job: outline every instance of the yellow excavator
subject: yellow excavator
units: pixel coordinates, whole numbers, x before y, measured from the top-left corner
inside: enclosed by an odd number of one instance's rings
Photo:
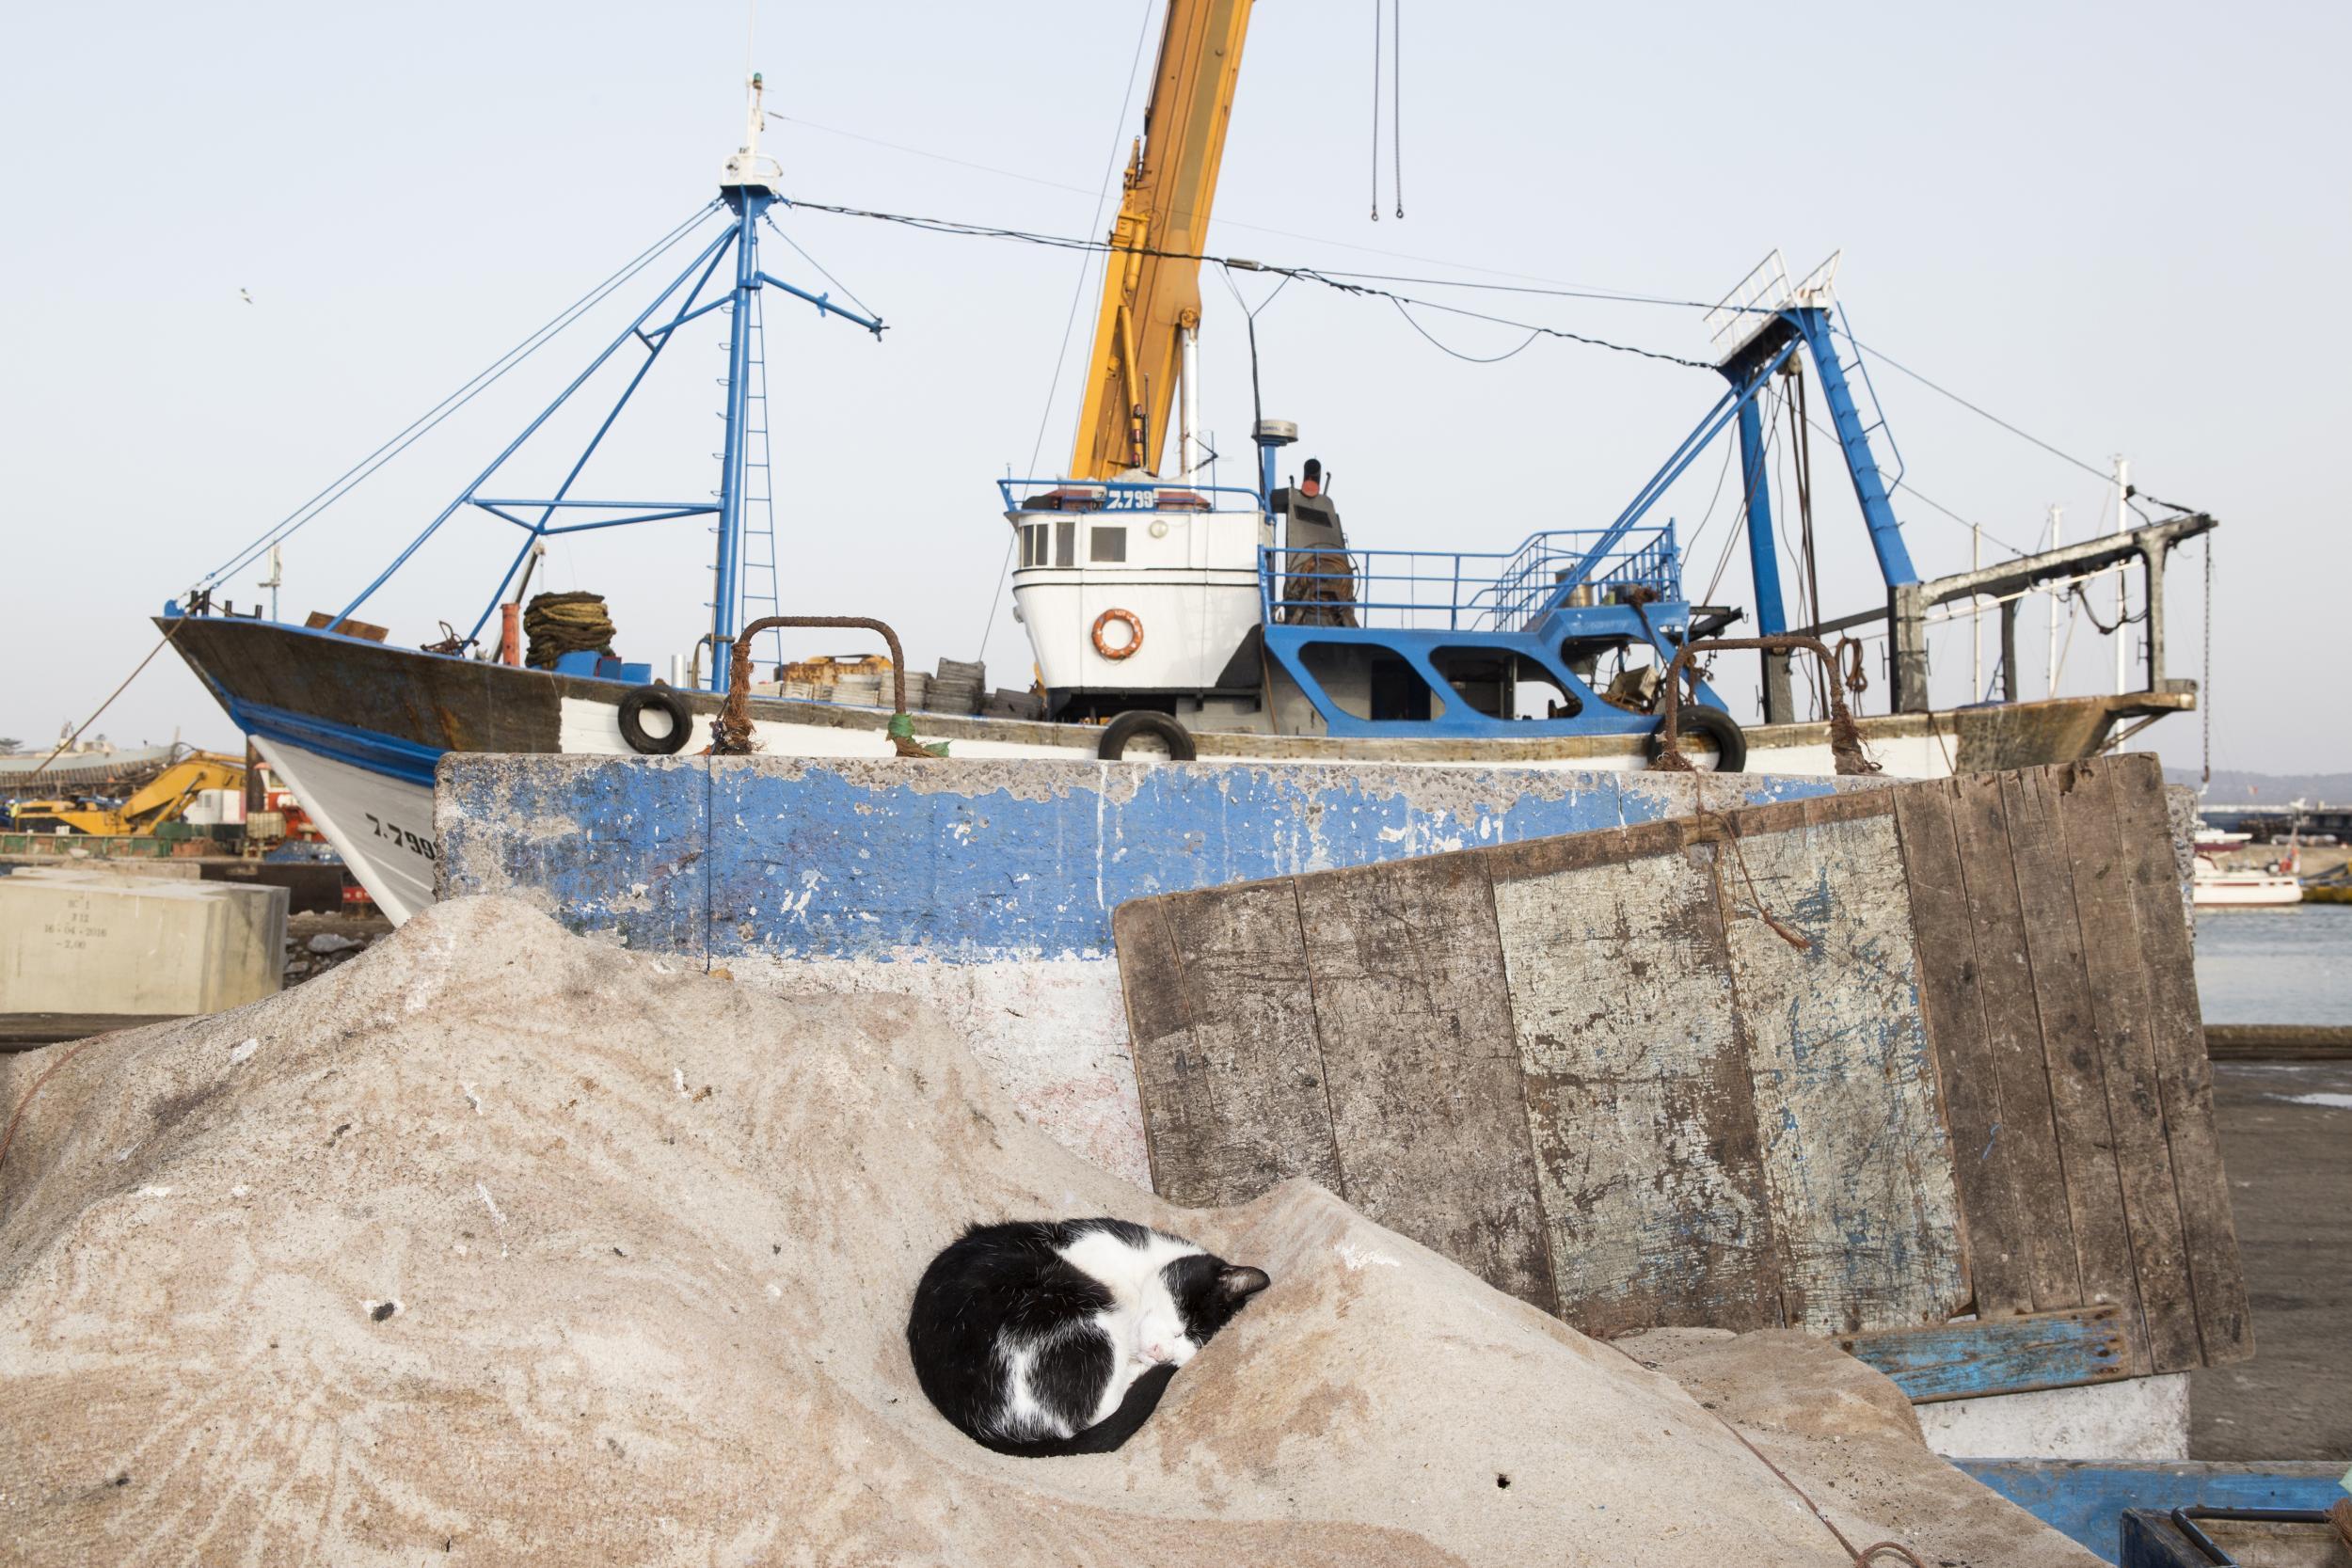
[[[1083,481],[1110,479],[1136,468],[1157,474],[1171,405],[1181,379],[1189,410],[1199,388],[1192,360],[1200,310],[1198,255],[1207,233],[1252,0],[1170,0],[1143,134],[1136,143],[1115,227],[1070,475]],[[1186,420],[1186,438],[1197,438],[1198,420]],[[1189,473],[1195,456],[1184,452],[1180,467]]]
[[[92,807],[73,800],[28,800],[17,802],[10,814],[11,825],[19,831],[50,832],[61,827],[76,832],[101,836],[120,836],[151,832],[159,825],[181,818],[203,790],[245,789],[246,770],[240,759],[215,753],[194,752],[167,768],[116,808]]]

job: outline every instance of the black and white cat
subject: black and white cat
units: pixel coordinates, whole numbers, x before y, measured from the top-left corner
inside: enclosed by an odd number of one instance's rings
[[[1129,1222],[1099,1218],[974,1226],[930,1261],[916,1290],[906,1333],[914,1364],[925,1394],[949,1421],[988,1448],[1009,1454],[1039,1457],[1113,1451],[1152,1413],[1171,1376],[1270,1281],[1264,1271],[1228,1264],[1188,1242]]]

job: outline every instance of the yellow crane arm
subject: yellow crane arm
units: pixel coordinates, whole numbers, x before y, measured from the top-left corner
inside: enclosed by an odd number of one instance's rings
[[[1157,472],[1177,381],[1181,332],[1200,322],[1199,261],[1180,258],[1199,253],[1206,235],[1253,0],[1170,0],[1142,138],[1137,141],[1114,230],[1071,469],[1074,479],[1104,479],[1136,467]]]

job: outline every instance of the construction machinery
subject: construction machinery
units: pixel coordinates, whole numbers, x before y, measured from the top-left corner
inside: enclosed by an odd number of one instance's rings
[[[1206,237],[1251,8],[1251,0],[1170,0],[1142,136],[1136,139],[1113,234],[1071,469],[1073,480],[1106,480],[1138,467],[1157,474],[1171,404],[1181,382],[1188,417],[1198,403],[1195,348],[1200,313],[1199,253]],[[1188,479],[1197,466],[1198,421],[1185,419],[1179,469]]]
[[[164,823],[177,821],[189,815],[207,792],[225,791],[242,794],[246,784],[246,769],[239,758],[215,753],[194,751],[167,767],[119,805],[102,805],[93,800],[28,800],[16,803],[11,823],[18,831],[49,832],[58,829],[98,836],[119,836],[150,833]]]

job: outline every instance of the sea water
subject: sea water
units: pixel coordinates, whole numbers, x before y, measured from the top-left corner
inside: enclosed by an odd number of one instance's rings
[[[2305,904],[2280,908],[2210,909],[2198,911],[2195,964],[2201,1011],[2206,1022],[2352,1025],[2352,904]]]

